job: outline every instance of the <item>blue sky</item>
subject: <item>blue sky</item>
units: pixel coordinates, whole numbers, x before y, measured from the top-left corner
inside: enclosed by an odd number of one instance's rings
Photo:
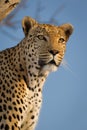
[[[66,67],[60,66],[60,67],[57,72],[53,73],[50,74],[44,86],[43,95],[43,103],[38,124],[36,128],[36,130],[87,130],[87,0],[60,0],[62,1],[56,0],[44,0],[41,5],[42,7],[41,8],[45,7],[39,14],[40,16],[39,21],[45,21],[43,22],[49,21],[49,19],[57,8],[60,8],[61,5],[64,5],[64,7],[60,12],[56,13],[55,20],[58,21],[58,24],[66,23],[69,22],[73,24],[74,28],[74,32],[67,44],[67,49],[65,57],[66,61],[67,61],[68,67],[64,68]],[[24,36],[21,28],[21,24],[15,29],[10,29],[6,27],[1,26],[0,33],[0,50],[16,45]],[[19,11],[18,13],[14,19],[15,20],[16,19],[20,20],[26,15],[28,15],[34,18],[36,18],[36,10],[38,3],[39,5],[38,0],[29,0],[29,2],[27,2],[27,8],[21,9],[20,13]],[[18,39],[15,40],[7,36],[2,31],[3,28],[14,36]]]

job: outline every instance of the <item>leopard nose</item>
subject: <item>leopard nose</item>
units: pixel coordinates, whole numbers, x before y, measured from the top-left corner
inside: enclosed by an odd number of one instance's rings
[[[50,50],[49,52],[53,55],[55,55],[59,53],[59,51],[57,50]]]

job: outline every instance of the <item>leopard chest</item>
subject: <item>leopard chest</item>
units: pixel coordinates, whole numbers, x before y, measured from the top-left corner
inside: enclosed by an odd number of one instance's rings
[[[43,78],[43,80],[39,78],[39,79],[36,80],[36,82],[32,80],[31,81],[29,84],[28,88],[27,86],[26,97],[26,103],[25,101],[27,108],[27,109],[24,113],[24,115],[23,113],[24,118],[20,126],[21,126],[21,129],[24,129],[22,130],[35,127],[36,124],[39,116],[41,106],[42,102],[42,88],[44,80]]]
[[[30,128],[28,129],[32,128],[30,129],[34,128],[37,122],[40,110],[41,106],[42,98],[37,96],[39,95],[36,93],[33,94],[35,95],[32,95],[28,101],[29,104],[28,104],[26,112],[24,112],[23,117],[24,118],[21,123],[20,126],[20,128],[24,130],[25,129],[27,129]]]

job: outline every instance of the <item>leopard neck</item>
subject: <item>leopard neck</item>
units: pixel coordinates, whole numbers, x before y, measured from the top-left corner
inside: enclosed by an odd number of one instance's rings
[[[32,53],[32,56],[30,52],[29,54],[29,48],[28,44],[24,43],[26,42],[26,39],[22,39],[24,40],[19,44],[16,46],[16,51],[19,51],[15,53],[19,53],[18,57],[19,56],[18,60],[19,58],[20,60],[20,61],[17,66],[19,68],[17,69],[21,71],[20,72],[23,76],[23,78],[26,83],[28,88],[33,91],[35,90],[36,92],[37,88],[42,91],[44,83],[46,79],[47,75],[41,73],[41,69],[39,65],[38,64],[38,60],[37,62],[35,53]]]

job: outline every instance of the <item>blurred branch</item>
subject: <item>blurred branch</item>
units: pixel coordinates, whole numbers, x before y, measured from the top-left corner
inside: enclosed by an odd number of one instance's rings
[[[60,12],[61,14],[61,10],[62,12],[65,7],[67,5],[64,3],[58,7],[56,9],[51,16],[48,21],[41,21],[41,15],[40,15],[42,12],[43,11],[47,8],[43,6],[41,2],[41,0],[38,0],[37,3],[36,11],[35,14],[35,18],[39,21],[37,22],[47,23],[54,24],[58,25],[58,20],[54,19],[56,18],[56,15],[57,17]]]
[[[22,1],[20,0],[0,0],[0,21],[2,21],[7,15],[11,13],[12,10],[13,12],[13,9]]]
[[[35,15],[35,20],[36,18],[39,22],[41,19],[41,18],[40,14],[45,8],[42,4],[41,0],[37,0],[37,5]]]
[[[19,12],[21,8],[26,8],[26,2],[29,0],[24,1],[26,0],[21,0],[21,1],[14,11],[10,14],[2,21],[1,22],[2,27],[4,25],[9,27],[12,28],[16,27],[16,24],[20,21],[16,20],[18,21],[15,21],[12,22],[12,20],[15,16],[16,14],[17,16],[18,10]]]
[[[9,33],[9,29],[8,32],[6,29],[2,28],[0,28],[0,31],[2,31],[3,35],[8,37],[14,40],[15,42],[15,40],[19,40],[18,37],[14,36],[13,34]]]
[[[49,23],[54,24],[52,23],[57,24],[58,24],[58,22],[55,18],[57,15],[58,17],[58,15],[62,10],[63,12],[63,10],[65,7],[65,3],[63,4],[58,8],[54,11],[49,20]]]
[[[6,19],[4,16],[5,19],[0,22],[0,32],[1,30],[3,34],[6,34],[6,36],[16,40],[17,39],[18,41],[18,38],[17,38],[10,33],[8,30],[8,32],[2,27],[6,26],[13,29],[17,27],[17,25],[19,22],[19,20],[14,21],[13,18],[16,17],[14,16],[18,14],[18,10],[19,12],[21,8],[25,8],[26,6],[26,2],[29,0],[24,1],[26,0],[13,0],[14,1],[20,1],[18,4],[18,5],[15,10],[11,13],[11,10],[9,14],[10,15],[7,15]],[[7,0],[6,0],[5,1],[9,1]],[[1,4],[1,0],[0,3]],[[1,8],[1,5],[0,6]],[[2,16],[2,15],[1,14],[1,16]],[[1,17],[0,16],[0,18],[1,18]],[[4,1],[4,0],[3,0],[3,1]],[[11,1],[12,1],[12,0],[11,0]],[[1,9],[0,10],[1,11]],[[0,12],[0,13],[1,13],[1,12]]]

